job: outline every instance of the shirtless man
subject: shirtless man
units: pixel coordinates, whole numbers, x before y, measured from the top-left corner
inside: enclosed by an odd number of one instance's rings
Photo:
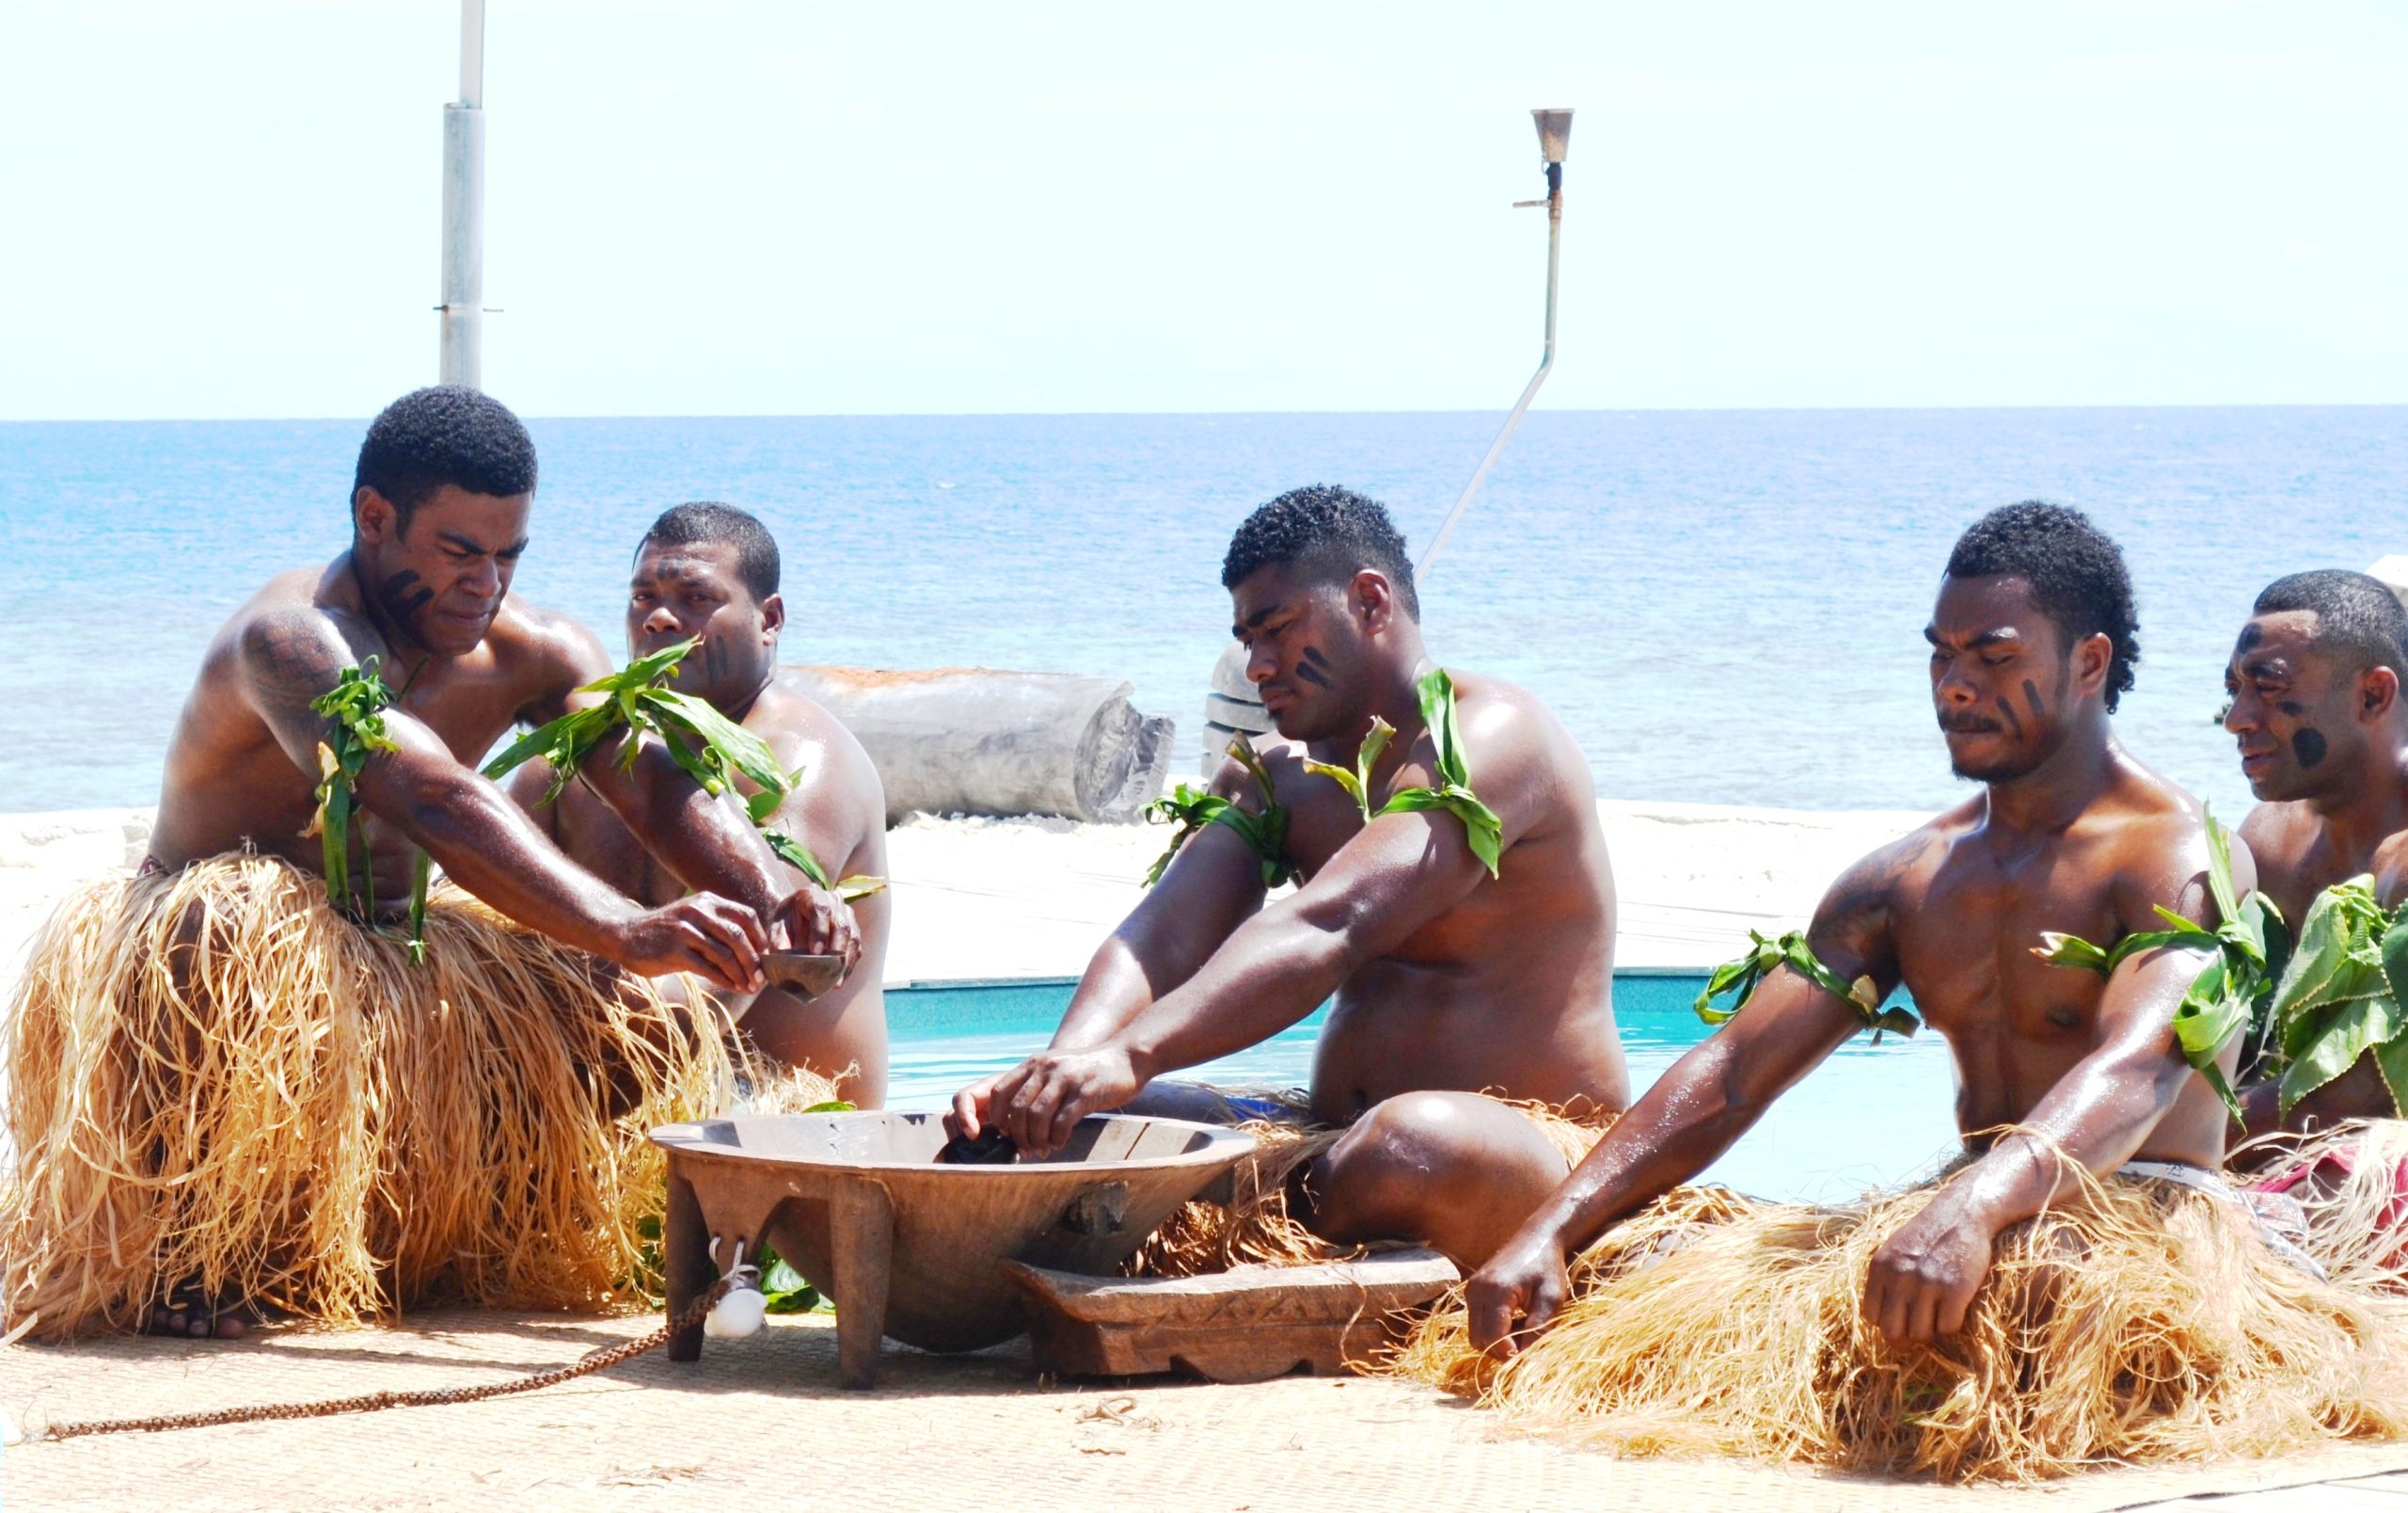
[[[381,900],[408,897],[412,844],[424,849],[452,881],[516,922],[644,976],[693,971],[724,988],[748,993],[763,986],[758,956],[775,947],[856,956],[860,936],[845,906],[778,862],[737,807],[704,793],[654,741],[623,772],[616,740],[604,743],[581,774],[673,873],[707,891],[645,908],[569,860],[475,764],[513,725],[544,722],[597,697],[573,691],[613,669],[596,637],[569,618],[536,609],[510,594],[510,582],[527,545],[536,462],[531,438],[508,409],[476,390],[438,387],[404,395],[373,422],[362,448],[352,498],[353,545],[325,566],[276,576],[213,638],[170,743],[150,856],[164,869],[249,846],[318,872],[322,846],[309,828],[330,721],[310,704],[368,658],[401,696],[383,721],[395,748],[372,755],[356,782]]]
[[[885,876],[885,801],[878,771],[857,741],[826,710],[776,680],[778,649],[784,619],[778,545],[754,516],[721,503],[695,502],[677,505],[660,516],[639,545],[629,589],[626,631],[630,658],[646,657],[689,638],[702,642],[680,664],[674,688],[706,701],[769,744],[783,772],[800,772],[800,779],[770,822],[809,849],[832,880],[851,875]],[[775,987],[765,989],[741,1014],[742,1027],[765,1055],[835,1077],[839,1095],[863,1108],[881,1107],[886,1084],[888,1052],[880,978],[892,908],[881,892],[852,903],[863,948],[857,967],[839,987],[808,1002]],[[583,784],[571,784],[551,805],[539,804],[555,774],[540,757],[511,778],[510,790],[569,856],[634,899],[663,906],[691,891],[636,838],[619,814]]]
[[[2239,830],[2257,862],[2258,881],[2295,935],[2315,896],[2334,884],[2363,874],[2376,874],[2385,899],[2397,902],[2408,859],[2408,703],[2400,696],[2408,670],[2408,614],[2387,585],[2361,573],[2323,569],[2282,578],[2260,593],[2236,644],[2225,678],[2230,701],[2223,725],[2234,737],[2257,804]],[[2269,1080],[2242,1090],[2252,1136],[2281,1126],[2299,1132],[2358,1117],[2394,1117],[2400,1114],[2370,1056],[2363,1056],[2347,1073],[2302,1099],[2287,1120],[2279,1116],[2278,1086]]]
[[[1437,753],[1417,703],[1416,679],[1429,670],[1405,546],[1378,502],[1325,485],[1291,491],[1257,509],[1236,533],[1222,568],[1248,669],[1281,738],[1261,747],[1301,887],[1266,908],[1262,858],[1228,825],[1207,824],[1092,960],[1049,1050],[957,1094],[949,1123],[958,1136],[998,1127],[1026,1154],[1055,1150],[1085,1114],[1119,1108],[1166,1114],[1226,1112],[1226,1099],[1153,1079],[1259,1043],[1337,997],[1316,1052],[1310,1113],[1349,1132],[1305,1177],[1312,1229],[1338,1243],[1410,1236],[1470,1263],[1483,1257],[1565,1173],[1566,1160],[1531,1123],[1481,1090],[1599,1115],[1623,1107],[1629,1086],[1610,1002],[1615,900],[1591,776],[1576,741],[1529,692],[1483,675],[1453,674],[1472,787],[1502,820],[1502,861],[1494,879],[1469,849],[1465,822],[1444,811],[1385,813],[1368,823],[1339,782],[1305,771],[1307,757],[1351,769],[1374,715],[1398,731],[1370,773],[1371,808],[1402,788],[1438,784]],[[1247,773],[1234,760],[1221,768],[1213,790],[1250,811],[1260,805]]]
[[[2097,1173],[2136,1158],[2214,1169],[2222,1163],[2226,1114],[2216,1095],[2181,1058],[2171,1029],[2173,1011],[2205,963],[2201,953],[2164,948],[2129,958],[2109,980],[2037,961],[2031,949],[2047,930],[2106,943],[2158,925],[2154,904],[2207,921],[2209,845],[2200,805],[2119,749],[2109,720],[2136,661],[2133,603],[2119,549],[2076,511],[2029,502],[1992,512],[1956,544],[1927,631],[1934,705],[1956,774],[1983,783],[1983,792],[1854,866],[1825,895],[1807,934],[1814,952],[1845,982],[1868,975],[1884,995],[1903,984],[1954,1053],[1960,1083],[1956,1117],[1969,1146],[1982,1153],[1874,1255],[1861,1301],[1862,1315],[1894,1340],[1925,1342],[1957,1330],[1991,1264],[1993,1238],[2068,1186],[2051,1146]],[[1737,1140],[1767,1106],[1866,1025],[1856,1007],[1785,967],[1766,978],[1743,1013],[1668,1070],[1468,1284],[1468,1318],[1475,1343],[1487,1349],[1545,1325],[1567,1298],[1567,1261],[1617,1220],[1695,1176]],[[2236,886],[2250,885],[2246,851],[2235,848]],[[2009,1123],[2030,1132],[1994,1139]]]

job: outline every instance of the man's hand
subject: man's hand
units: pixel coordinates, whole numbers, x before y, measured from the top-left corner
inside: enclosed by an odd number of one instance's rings
[[[617,930],[610,958],[630,971],[648,977],[691,970],[720,987],[737,993],[757,993],[765,984],[759,959],[769,948],[769,936],[758,915],[750,908],[710,893],[696,893],[653,910],[635,915]]]
[[[1517,1337],[1528,1338],[1545,1328],[1562,1307],[1570,1293],[1564,1247],[1549,1231],[1532,1234],[1527,1229],[1514,1234],[1472,1278],[1466,1285],[1467,1324],[1475,1348],[1508,1357],[1518,1347]]]
[[[977,1139],[991,1122],[994,1090],[1010,1072],[1006,1072],[986,1077],[958,1091],[943,1118],[943,1125],[949,1137],[972,1140]]]
[[[1893,1234],[1872,1258],[1861,1305],[1862,1317],[1895,1343],[1927,1344],[1961,1330],[1971,1305],[1991,1268],[1995,1230],[1968,1202],[1958,1200],[1954,1186],[1942,1189],[1923,1211]]]
[[[842,956],[848,975],[858,962],[862,948],[861,935],[850,907],[832,893],[807,881],[776,906],[768,921],[768,938],[773,948],[806,953]]]
[[[1063,1147],[1079,1122],[1088,1114],[1118,1108],[1134,1097],[1143,1086],[1126,1051],[1108,1046],[1082,1052],[1042,1052],[1000,1076],[964,1091],[955,1101],[954,1117],[963,1134],[974,1134],[977,1127],[998,1127],[1028,1157],[1040,1158]]]

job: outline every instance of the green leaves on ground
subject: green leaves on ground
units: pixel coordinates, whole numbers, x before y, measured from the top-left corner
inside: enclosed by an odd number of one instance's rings
[[[767,826],[802,776],[783,772],[768,743],[701,698],[675,692],[665,685],[700,641],[694,637],[632,661],[620,670],[577,691],[605,695],[603,702],[570,712],[521,737],[485,765],[483,775],[496,781],[539,755],[551,764],[554,778],[539,803],[554,802],[593,755],[618,730],[630,732],[617,758],[622,772],[633,768],[643,735],[657,738],[680,768],[713,797],[733,791],[738,775],[756,789],[741,802],[775,854],[847,902],[883,890],[885,880],[855,874],[832,884],[824,867],[797,838]]]
[[[2232,874],[2228,834],[2209,816],[2207,823],[2210,859],[2209,882],[2219,923],[2210,931],[2160,905],[2155,910],[2170,928],[2129,933],[2108,950],[2076,936],[2047,931],[2032,953],[2051,964],[2089,970],[2105,979],[2131,956],[2161,948],[2198,949],[2212,955],[2187,990],[2174,1014],[2173,1028],[2185,1059],[2212,1087],[2237,1123],[2242,1117],[2238,1099],[2216,1059],[2224,1046],[2257,1022],[2259,1007],[2273,995],[2288,941],[2280,913],[2267,896],[2254,890],[2245,900],[2237,898]]]
[[[330,721],[327,734],[316,746],[322,778],[315,791],[317,806],[303,835],[321,836],[323,868],[329,900],[336,908],[372,925],[375,910],[372,855],[362,829],[360,885],[354,889],[350,859],[355,821],[359,819],[354,785],[372,753],[398,749],[386,728],[382,711],[397,703],[399,697],[379,676],[377,657],[368,657],[358,666],[341,670],[335,687],[311,701],[310,709]],[[415,853],[405,945],[412,964],[424,964],[424,922],[431,867],[425,852]]]
[[[1465,826],[1468,846],[1493,877],[1498,875],[1502,846],[1500,818],[1474,794],[1459,731],[1456,693],[1449,673],[1435,667],[1416,683],[1425,725],[1435,748],[1440,782],[1437,787],[1409,787],[1399,789],[1375,811],[1370,806],[1371,772],[1396,732],[1386,721],[1375,715],[1352,770],[1307,758],[1303,764],[1308,772],[1336,780],[1354,800],[1367,823],[1381,814],[1442,811],[1454,815]]]
[[[1246,771],[1262,805],[1259,813],[1248,811],[1230,800],[1181,781],[1170,795],[1149,804],[1144,812],[1154,822],[1176,822],[1179,826],[1163,854],[1152,864],[1143,882],[1148,888],[1158,883],[1182,847],[1209,825],[1221,824],[1238,835],[1258,857],[1264,887],[1274,888],[1296,876],[1295,865],[1285,854],[1288,811],[1274,801],[1274,783],[1246,734],[1240,731],[1228,744],[1227,754]]]
[[[1695,1012],[1706,1024],[1719,1026],[1745,1009],[1765,978],[1784,964],[1853,1008],[1878,1043],[1884,1031],[1911,1037],[1921,1026],[1913,1014],[1902,1007],[1882,1008],[1883,995],[1870,975],[1861,976],[1852,983],[1844,980],[1814,955],[1803,932],[1791,931],[1771,941],[1751,929],[1751,948],[1746,954],[1715,969],[1694,1004]],[[1728,993],[1735,995],[1729,1009],[1718,1008],[1712,1000]]]

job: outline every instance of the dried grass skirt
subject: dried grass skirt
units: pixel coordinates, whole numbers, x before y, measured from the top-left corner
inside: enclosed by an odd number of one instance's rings
[[[2396,1301],[2315,1279],[2273,1255],[2240,1202],[2173,1183],[2110,1178],[2072,1202],[2007,1229],[1963,1332],[1929,1347],[1893,1344],[1860,1316],[1860,1300],[1872,1253],[1937,1190],[1928,1186],[1841,1210],[1756,1202],[1710,1187],[1681,1188],[1614,1229],[1574,1263],[1573,1298],[1553,1326],[1503,1365],[1472,1350],[1458,1293],[1402,1346],[1387,1369],[1474,1398],[1518,1425],[1628,1455],[1729,1456],[1956,1481],[2038,1479],[2098,1464],[2269,1455],[2408,1432],[2408,1320]]]
[[[16,1158],[0,1218],[6,1318],[52,1338],[96,1327],[136,1328],[174,1288],[331,1323],[425,1301],[594,1309],[631,1297],[642,1283],[645,1221],[661,1204],[661,1164],[647,1129],[727,1107],[730,1061],[708,1014],[697,1028],[642,980],[511,923],[462,893],[439,889],[427,911],[425,964],[412,966],[400,945],[335,913],[319,880],[277,858],[238,854],[87,888],[64,902],[38,938],[6,1017],[9,1131]]]

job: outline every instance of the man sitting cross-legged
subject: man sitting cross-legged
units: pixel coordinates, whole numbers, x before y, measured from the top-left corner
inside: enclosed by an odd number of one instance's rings
[[[866,752],[831,713],[777,680],[777,655],[785,618],[777,543],[755,517],[723,503],[692,502],[659,516],[639,545],[629,589],[626,633],[631,658],[644,658],[690,639],[699,643],[679,663],[674,688],[705,700],[768,743],[782,771],[800,774],[780,808],[766,821],[804,845],[830,879],[885,874],[885,801],[879,777]],[[862,944],[859,964],[841,985],[807,1001],[775,986],[726,1002],[755,1048],[777,1060],[833,1078],[838,1095],[863,1108],[881,1106],[887,1080],[887,1044],[881,978],[891,918],[889,896],[881,891],[852,902]],[[689,888],[640,842],[612,806],[583,783],[570,784],[547,805],[555,773],[539,758],[512,777],[510,789],[569,856],[631,896],[657,906],[687,895]]]
[[[1095,954],[1049,1050],[957,1094],[948,1123],[959,1137],[1000,1131],[1027,1154],[1055,1150],[1084,1115],[1112,1109],[1222,1121],[1262,1115],[1295,1127],[1286,1139],[1267,1130],[1233,1227],[1215,1227],[1192,1207],[1151,1258],[1167,1267],[1318,1253],[1287,1220],[1338,1244],[1408,1237],[1476,1265],[1566,1172],[1570,1158],[1626,1100],[1628,1082],[1610,1004],[1614,892],[1590,774],[1572,737],[1529,692],[1480,674],[1443,675],[1424,651],[1409,559],[1382,505],[1339,487],[1296,489],[1260,507],[1238,529],[1222,567],[1248,671],[1281,738],[1260,749],[1260,782],[1237,759],[1221,769],[1213,791],[1237,810],[1201,824],[1150,894]],[[1267,1040],[1335,995],[1307,1096],[1243,1099],[1157,1078]],[[1371,755],[1363,804],[1309,761],[1354,772],[1359,752]],[[1294,895],[1265,905],[1267,881],[1299,875]],[[1567,1118],[1535,1118],[1498,1097],[1544,1105]],[[1383,722],[1396,732],[1382,750],[1366,741]]]
[[[591,633],[511,594],[537,482],[532,441],[506,407],[476,390],[442,387],[404,395],[368,428],[349,498],[350,547],[330,562],[274,577],[213,638],[171,740],[148,865],[72,896],[44,928],[8,1011],[8,1122],[17,1166],[0,1218],[8,1325],[55,1336],[97,1324],[233,1333],[257,1306],[333,1321],[433,1298],[556,1306],[602,1304],[642,1284],[643,1222],[661,1202],[651,1124],[711,1113],[730,1079],[719,1025],[666,1005],[651,978],[690,972],[736,993],[761,987],[761,954],[776,947],[853,957],[859,941],[848,909],[778,862],[740,807],[699,787],[655,737],[621,729],[593,748],[582,774],[670,870],[702,892],[657,906],[637,904],[565,857],[473,763],[515,724],[547,722],[602,701],[579,689],[611,668]],[[448,880],[429,895],[430,857]]]
[[[2219,954],[2178,940],[2131,951],[2104,974],[2038,959],[2046,932],[2107,944],[2166,926],[2159,909],[2214,924],[2211,837],[2198,804],[2119,748],[2108,720],[2136,661],[2133,604],[2119,550],[2076,511],[2032,502],[1994,511],[1956,544],[1928,624],[1932,697],[1955,772],[1982,791],[1847,870],[1826,895],[1802,940],[1781,954],[1731,1023],[1671,1067],[1406,1350],[1404,1368],[1536,1421],[1644,1453],[1738,1453],[1951,1479],[2054,1474],[2099,1461],[2268,1452],[2339,1434],[2408,1430],[2408,1350],[2399,1324],[2322,1280],[2297,1244],[2221,1179],[2227,1111],[2176,1037],[2176,1010]],[[1784,1093],[1859,1031],[1911,1018],[1880,1001],[1902,984],[1955,1056],[1963,1155],[1937,1183],[1845,1210],[1758,1203],[1690,1183]],[[2230,1075],[2239,1035],[2195,1051]],[[2252,882],[2246,849],[2234,850],[2233,887]]]

